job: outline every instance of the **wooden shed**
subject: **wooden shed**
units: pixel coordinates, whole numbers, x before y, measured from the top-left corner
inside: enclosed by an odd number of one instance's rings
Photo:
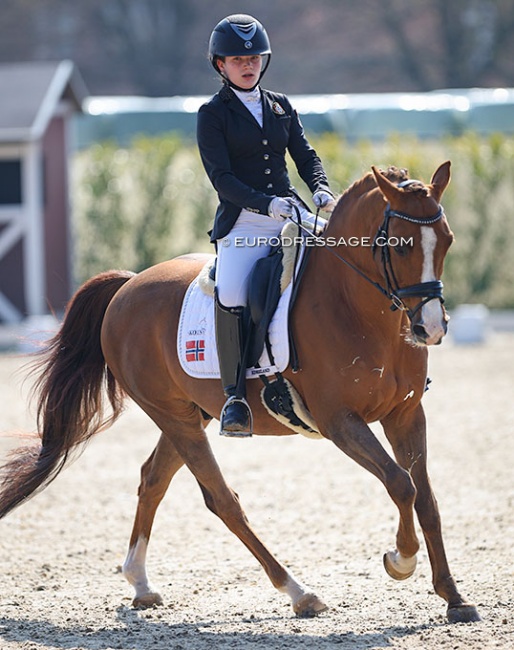
[[[27,317],[62,312],[72,290],[70,211],[68,191],[69,123],[72,113],[80,111],[87,94],[84,84],[74,64],[68,60],[56,63],[40,62],[0,64],[0,323],[19,323]]]

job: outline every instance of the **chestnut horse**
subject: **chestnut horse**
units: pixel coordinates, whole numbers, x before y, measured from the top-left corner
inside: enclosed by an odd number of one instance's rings
[[[419,543],[415,530],[414,510],[422,529],[430,557],[435,591],[447,602],[449,621],[479,621],[478,611],[459,594],[446,559],[437,504],[427,475],[425,417],[421,401],[427,382],[427,347],[441,342],[447,328],[440,278],[444,259],[453,237],[439,201],[450,179],[450,162],[439,166],[429,185],[409,179],[404,170],[373,171],[352,185],[338,201],[325,232],[311,250],[291,316],[291,326],[300,365],[298,373],[288,368],[283,375],[293,384],[323,436],[382,481],[400,514],[395,549],[384,554],[385,569],[392,577],[401,581],[414,573]],[[206,255],[185,255],[135,274],[118,271],[105,272],[85,282],[70,302],[61,329],[44,350],[37,388],[41,444],[17,450],[3,468],[3,486],[0,495],[0,517],[4,515],[55,478],[75,449],[119,416],[124,398],[129,395],[162,430],[157,446],[142,467],[136,517],[123,572],[135,589],[134,606],[158,605],[162,599],[149,585],[144,564],[155,512],[175,473],[185,464],[199,483],[206,504],[253,553],[276,588],[290,597],[296,615],[311,616],[327,609],[322,600],[294,578],[263,544],[248,522],[235,493],[225,482],[209,444],[205,427],[211,416],[217,418],[224,401],[220,381],[191,378],[184,373],[178,360],[176,340],[179,315],[185,292],[206,261]],[[248,397],[254,416],[254,433],[266,435],[289,435],[294,432],[269,414],[260,401],[261,381],[248,381]],[[367,424],[379,420],[397,460],[388,455]],[[104,415],[105,393],[113,410]]]

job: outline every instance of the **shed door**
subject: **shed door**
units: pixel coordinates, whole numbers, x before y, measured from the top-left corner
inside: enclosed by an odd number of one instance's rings
[[[23,254],[22,237],[23,233],[22,214],[22,164],[20,159],[13,158],[11,159],[0,159],[0,322],[9,323],[19,322],[22,318],[25,311],[24,289],[23,282]]]

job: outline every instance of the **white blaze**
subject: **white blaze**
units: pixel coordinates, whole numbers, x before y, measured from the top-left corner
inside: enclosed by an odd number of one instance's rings
[[[436,342],[445,334],[443,322],[444,317],[441,302],[436,299],[432,299],[422,307],[421,316],[421,320],[428,335],[427,344],[431,344]],[[421,281],[422,283],[436,280],[434,266],[434,253],[437,243],[437,235],[434,229],[428,226],[421,226],[421,243],[423,254],[423,263]]]

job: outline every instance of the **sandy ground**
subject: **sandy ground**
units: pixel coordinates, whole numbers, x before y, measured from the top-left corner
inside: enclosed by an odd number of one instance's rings
[[[162,607],[137,611],[131,608],[132,591],[120,573],[135,511],[139,467],[158,440],[154,425],[133,405],[113,428],[99,435],[51,487],[0,522],[0,649],[152,650],[222,648],[280,648],[467,649],[514,648],[514,552],[514,334],[494,334],[484,346],[457,346],[450,340],[431,352],[432,387],[424,399],[429,423],[429,464],[443,519],[448,557],[461,591],[479,607],[483,622],[452,625],[445,622],[445,604],[432,593],[429,562],[423,545],[417,572],[410,580],[399,583],[389,579],[382,567],[382,553],[394,544],[396,512],[381,484],[328,443],[301,438],[236,440],[219,439],[213,428],[212,443],[228,480],[238,492],[255,530],[284,563],[327,602],[331,609],[315,619],[296,619],[286,597],[276,592],[253,557],[204,506],[197,485],[185,469],[177,475],[159,511],[149,551],[149,574],[166,602]],[[1,457],[14,442],[8,433],[34,429],[18,359],[0,355]]]

